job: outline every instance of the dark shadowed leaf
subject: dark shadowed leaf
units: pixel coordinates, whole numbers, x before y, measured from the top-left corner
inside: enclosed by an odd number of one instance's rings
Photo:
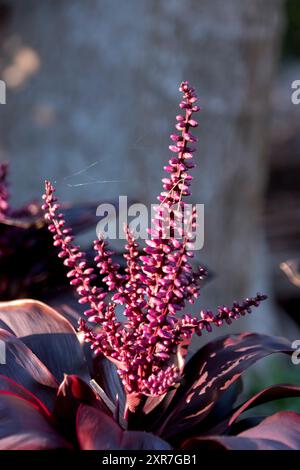
[[[87,404],[93,406],[97,406],[99,401],[96,396],[92,389],[79,377],[72,375],[66,375],[63,381],[60,385],[57,393],[57,397],[55,407],[56,411],[57,410],[61,409],[61,413],[66,412],[66,408],[73,407],[77,409],[79,404]]]
[[[61,383],[65,374],[75,374],[88,379],[88,372],[81,346],[77,338],[75,330],[68,321],[57,312],[42,302],[28,299],[15,301],[0,303],[0,326],[10,331],[24,342],[48,368]]]
[[[166,394],[156,397],[148,397],[142,409],[143,413],[139,419],[140,423],[137,423],[138,428],[143,429],[147,431],[154,432],[158,429],[160,424],[165,413],[168,413],[168,408],[173,399],[173,398],[176,393],[176,388],[169,390]]]
[[[241,433],[237,436],[209,436],[206,438],[193,438],[188,440],[183,444],[182,448],[187,449],[195,448],[200,449],[222,448],[236,450],[300,450],[300,414],[293,412],[279,412],[265,419],[259,424]]]
[[[231,416],[229,420],[229,427],[239,418],[241,414],[247,410],[265,403],[276,400],[281,399],[295,397],[300,397],[300,386],[280,384],[269,387],[261,391],[252,397],[237,408]]]
[[[44,364],[39,359],[23,342],[12,334],[4,330],[0,330],[0,340],[5,342],[6,358],[5,364],[0,364],[0,373],[5,376],[13,380],[38,397],[47,407],[51,408],[54,400],[58,383],[54,377]]]
[[[287,446],[292,449],[300,449],[300,414],[295,412],[287,411],[279,412],[263,420],[260,424],[241,433],[239,436],[257,439],[268,439],[277,441]]]
[[[34,405],[39,411],[47,417],[49,417],[51,413],[41,401],[34,395],[28,390],[23,387],[22,386],[6,376],[0,375],[0,394],[4,392],[5,393],[9,393],[20,397],[28,401]]]
[[[252,416],[245,418],[239,420],[233,423],[229,430],[228,431],[225,427],[225,433],[229,432],[227,433],[230,435],[235,436],[246,430],[259,424],[266,418],[266,415],[262,416]],[[224,431],[224,427],[218,426],[220,427],[220,434]],[[219,434],[219,432],[215,432],[214,430],[210,433],[211,435],[215,434]]]
[[[247,410],[268,402],[280,399],[295,397],[300,397],[300,386],[292,385],[274,385],[258,393],[242,404],[238,406],[234,411],[230,405],[227,409],[226,417],[222,422],[220,418],[219,421],[215,426],[211,425],[209,427],[209,434],[221,434],[225,433],[236,434],[239,429],[247,430],[246,423],[246,419],[236,422],[243,412],[247,411]],[[249,417],[249,427],[253,425]],[[260,417],[254,419],[258,420],[257,424],[261,421]],[[206,420],[201,423],[201,429],[203,428],[203,424]],[[210,421],[210,414],[208,418]],[[224,394],[221,399],[224,397]]]
[[[33,404],[22,398],[13,395],[1,393],[0,396],[0,450],[39,450],[65,448],[70,447],[68,443],[60,437],[48,421]]]
[[[140,431],[125,431],[111,418],[106,414],[101,411],[86,405],[82,405],[78,410],[77,421],[77,436],[81,450],[167,450],[171,449],[170,445],[158,437],[146,432]]]
[[[279,352],[292,353],[290,343],[286,339],[251,333],[244,333],[239,335],[225,336],[209,343],[197,352],[187,364],[184,370],[184,380],[170,405],[171,412],[161,427],[160,433],[165,439],[182,433],[186,436],[186,432],[192,432],[193,427],[198,426],[201,421],[213,410],[216,403],[225,392],[240,376],[244,371],[260,359],[274,353]]]
[[[73,375],[66,375],[58,390],[57,397],[55,403],[53,415],[59,427],[65,435],[70,439],[75,440],[76,434],[76,419],[77,411],[80,405],[84,404],[100,408],[104,411],[109,412],[105,406],[96,396],[92,389],[82,380],[78,377]]]
[[[194,438],[190,439],[183,444],[182,449],[189,450],[235,450],[290,450],[290,448],[280,442],[267,439],[253,439],[231,436],[212,436],[205,438]]]
[[[126,398],[123,386],[119,377],[117,373],[117,367],[110,361],[103,356],[99,355],[94,360],[94,378],[97,383],[104,391],[108,397],[111,402],[115,405],[117,401],[116,397],[118,397],[119,409],[119,414],[120,418],[123,416],[125,407]]]
[[[222,393],[208,415],[197,425],[197,432],[201,432],[201,434],[212,434],[211,429],[216,429],[218,430],[217,434],[222,433],[227,429],[228,417],[229,413],[233,408],[235,403],[243,388],[241,378],[239,378],[231,384],[229,388]]]

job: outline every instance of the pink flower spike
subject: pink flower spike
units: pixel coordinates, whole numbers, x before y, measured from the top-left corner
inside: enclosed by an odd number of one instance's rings
[[[198,125],[192,114],[199,111],[195,89],[186,81],[181,83],[179,88],[183,95],[179,105],[183,115],[176,115],[176,127],[178,134],[171,134],[172,143],[169,148],[174,154],[164,169],[168,176],[162,179],[163,189],[158,197],[159,203],[153,217],[153,225],[147,230],[151,237],[145,241],[144,253],[140,252],[139,244],[127,225],[124,229],[126,237],[123,269],[114,261],[114,254],[104,239],[94,241],[95,258],[93,266],[89,265],[86,255],[74,242],[72,231],[66,224],[50,182],[46,180],[43,208],[58,254],[67,270],[66,276],[78,295],[80,304],[86,305],[85,313],[87,321],[95,325],[93,330],[84,319],[79,321],[79,329],[95,354],[101,354],[116,365],[127,396],[135,397],[133,406],[128,399],[128,408],[133,412],[140,403],[145,403],[144,397],[158,397],[167,393],[171,387],[175,387],[180,379],[180,373],[177,367],[177,353],[183,342],[191,341],[193,334],[200,335],[249,313],[267,297],[261,293],[240,303],[235,302],[231,307],[219,306],[216,313],[203,309],[197,317],[185,313],[186,305],[191,304],[199,297],[202,279],[208,274],[204,267],[195,268],[191,261],[193,254],[193,230],[196,226],[197,220],[195,207],[187,211],[186,197],[190,194],[192,176],[189,171],[196,165],[192,154],[197,150],[189,144],[197,141],[190,131]],[[5,201],[5,191],[1,191],[1,174],[0,170],[0,196]],[[188,229],[183,229],[183,221],[188,224]],[[6,207],[0,203],[0,211]]]

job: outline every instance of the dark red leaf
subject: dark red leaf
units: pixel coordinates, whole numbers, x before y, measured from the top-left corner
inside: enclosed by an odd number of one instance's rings
[[[82,450],[167,450],[171,449],[170,445],[158,437],[152,434],[140,431],[128,431],[124,430],[111,418],[106,414],[101,411],[86,405],[82,405],[78,410],[77,421],[77,434],[79,445]]]
[[[203,449],[222,448],[234,450],[300,450],[300,414],[293,412],[279,412],[265,419],[258,425],[241,433],[237,436],[217,436],[199,437],[190,439],[185,442],[182,447],[184,449],[193,449],[191,448]]]
[[[209,413],[197,426],[197,432],[204,434],[217,434],[225,432],[228,426],[228,417],[229,413],[233,410],[234,405],[238,397],[242,391],[242,381],[240,377],[223,393],[221,395]]]
[[[238,418],[239,418],[241,414],[247,410],[265,403],[275,400],[294,397],[300,397],[300,386],[292,385],[280,385],[282,384],[269,387],[261,391],[252,397],[237,408],[231,416],[228,423],[230,427]]]
[[[0,375],[0,393],[9,393],[20,397],[28,401],[34,405],[38,410],[48,418],[51,414],[44,404],[34,395],[28,390],[23,387],[22,386],[6,376]]]
[[[16,382],[39,398],[47,407],[51,408],[54,400],[58,383],[54,377],[44,364],[39,359],[22,341],[9,332],[0,329],[0,340],[5,341],[6,356],[6,360],[5,364],[0,364],[0,373]]]
[[[108,411],[104,404],[98,399],[92,389],[82,380],[78,377],[73,375],[66,375],[58,390],[54,408],[53,415],[60,428],[67,437],[73,440],[76,436],[76,417],[78,408],[82,404],[98,407],[106,411]]]
[[[239,436],[255,439],[268,439],[280,442],[281,443],[292,449],[300,449],[300,414],[295,412],[287,411],[279,412],[263,420],[260,424],[241,433]]]
[[[277,441],[269,440],[265,439],[252,439],[239,437],[229,436],[212,436],[205,438],[192,438],[185,442],[181,448],[186,450],[190,450],[194,449],[201,450],[291,450],[286,446]]]
[[[170,404],[171,403],[176,392],[176,389],[170,389],[166,394],[156,397],[148,397],[144,405],[142,410],[143,414],[139,419],[140,423],[139,424],[140,428],[150,432],[154,432],[159,429],[162,418],[167,411]]]
[[[0,302],[0,325],[22,339],[22,340],[48,368],[61,383],[65,374],[75,374],[88,379],[87,365],[84,357],[81,346],[77,338],[75,330],[68,321],[52,308],[41,302],[33,300],[20,300],[9,302]]]
[[[191,432],[193,427],[199,424],[213,409],[216,403],[225,392],[240,376],[244,371],[260,359],[274,353],[279,352],[292,353],[290,344],[286,339],[251,333],[242,333],[244,334],[223,337],[209,343],[197,352],[187,364],[184,370],[184,381],[170,405],[171,412],[160,429],[160,435],[168,439],[181,433],[186,436],[186,432]]]
[[[241,432],[240,429],[246,430],[246,419],[241,420],[236,423],[239,417],[247,410],[271,401],[285,398],[300,397],[300,386],[292,385],[275,385],[261,391],[240,405],[235,410],[228,407],[227,416],[223,421],[219,421],[215,426],[210,426],[209,434],[222,434],[230,431],[230,434],[234,434]],[[250,427],[252,424],[250,420]],[[260,417],[258,419],[261,421]]]
[[[259,424],[266,418],[266,415],[262,416],[262,415],[258,416],[252,416],[238,420],[238,421],[234,422],[230,428],[229,433],[231,436],[235,436],[246,430]],[[219,424],[219,426],[221,430],[220,434],[224,433],[227,434],[228,430],[223,426],[222,428]],[[219,434],[219,432],[215,432],[215,430],[214,430],[210,433],[206,433],[212,435]]]
[[[60,437],[48,421],[33,404],[22,398],[9,394],[0,394],[0,450],[40,450],[64,448],[69,448],[70,446],[64,439]]]
[[[124,414],[125,405],[126,401],[126,397],[124,389],[118,374],[117,373],[117,367],[113,363],[103,356],[99,355],[94,360],[94,378],[97,383],[104,391],[108,397],[111,402],[116,405],[118,396],[119,410],[119,418],[121,419]]]

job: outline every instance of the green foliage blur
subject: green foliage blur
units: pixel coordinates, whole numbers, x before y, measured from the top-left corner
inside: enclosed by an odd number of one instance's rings
[[[298,365],[293,364],[290,356],[289,356],[279,354],[263,360],[258,367],[248,371],[244,376],[244,390],[241,397],[241,403],[264,389],[277,384],[281,384],[300,385],[300,364]],[[286,410],[300,412],[300,407],[299,398],[287,398],[273,401],[256,407],[247,413],[248,416],[266,416],[281,411]]]
[[[286,0],[285,6],[286,18],[286,23],[282,49],[282,59],[300,59],[300,0]]]

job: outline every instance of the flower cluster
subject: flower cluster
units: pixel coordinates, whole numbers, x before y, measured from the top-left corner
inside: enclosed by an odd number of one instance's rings
[[[189,172],[195,165],[193,158],[195,137],[190,131],[199,125],[192,115],[199,111],[195,91],[186,81],[179,86],[183,96],[180,106],[184,113],[177,116],[176,133],[171,135],[172,144],[169,149],[175,154],[165,168],[169,176],[163,179],[163,190],[158,198],[160,203],[156,208],[153,226],[149,231],[151,237],[147,240],[144,254],[140,254],[139,245],[128,227],[125,228],[127,240],[125,258],[127,264],[125,273],[121,274],[118,266],[113,260],[113,253],[103,239],[94,242],[96,266],[107,289],[97,286],[97,276],[95,268],[88,266],[85,255],[74,243],[71,228],[66,228],[64,217],[59,211],[59,205],[54,195],[55,188],[47,180],[43,209],[56,245],[60,250],[58,255],[69,269],[67,276],[79,295],[79,302],[88,305],[85,314],[96,326],[93,330],[84,320],[80,319],[80,329],[95,352],[103,354],[117,365],[119,373],[127,393],[137,397],[162,395],[180,380],[180,372],[176,360],[178,349],[182,343],[190,340],[193,334],[201,335],[202,330],[211,331],[213,325],[221,326],[224,322],[228,323],[251,311],[251,307],[256,306],[267,297],[261,294],[230,307],[219,307],[216,315],[209,311],[202,311],[199,316],[179,315],[188,303],[193,303],[199,294],[201,281],[207,272],[201,265],[196,271],[190,261],[193,255],[193,231],[197,223],[197,214],[195,208],[185,212],[184,196],[189,196],[192,177]],[[119,321],[116,315],[117,304],[123,306],[124,321]]]

